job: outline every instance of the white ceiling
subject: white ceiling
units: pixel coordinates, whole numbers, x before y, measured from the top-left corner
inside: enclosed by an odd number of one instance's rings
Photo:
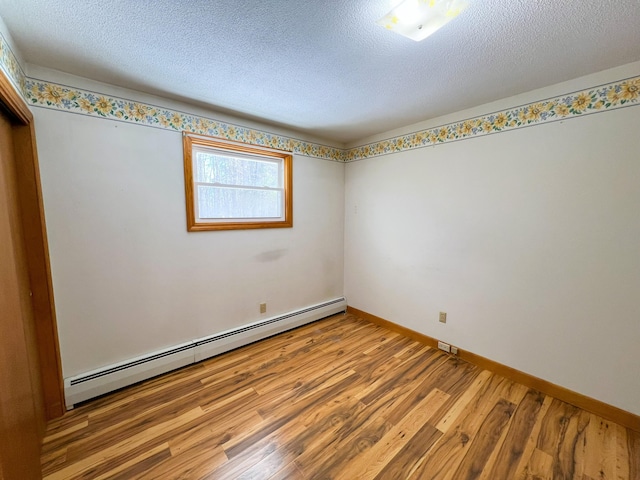
[[[26,62],[114,84],[290,127],[342,143],[355,141],[367,136],[640,59],[640,0],[473,0],[465,13],[420,44],[392,33],[375,24],[399,0],[0,0],[0,13]]]

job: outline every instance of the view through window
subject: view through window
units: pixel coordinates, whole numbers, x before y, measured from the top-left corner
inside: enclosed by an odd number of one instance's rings
[[[185,135],[185,179],[187,198],[188,230],[201,230],[288,227],[292,227],[291,183],[291,157],[290,153],[257,148],[249,145],[225,143],[211,139],[194,136]]]

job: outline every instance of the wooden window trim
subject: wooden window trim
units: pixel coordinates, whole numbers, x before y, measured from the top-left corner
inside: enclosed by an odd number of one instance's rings
[[[185,188],[187,228],[188,232],[201,231],[282,228],[293,228],[293,191],[292,170],[293,156],[288,152],[278,151],[245,144],[227,142],[184,132],[183,139]],[[195,213],[195,197],[192,153],[194,146],[210,147],[229,151],[270,157],[283,160],[284,186],[284,220],[274,221],[262,221],[258,220],[221,222],[196,222]]]

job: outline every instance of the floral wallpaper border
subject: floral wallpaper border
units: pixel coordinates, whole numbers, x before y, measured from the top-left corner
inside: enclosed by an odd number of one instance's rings
[[[69,87],[53,83],[27,78],[25,96],[29,104],[173,130],[190,132],[280,149],[314,157],[342,162],[349,162],[434,145],[497,133],[538,124],[578,117],[586,115],[640,104],[640,76],[631,78],[489,114],[394,137],[349,149],[344,149],[316,144],[164,108]]]
[[[13,84],[17,92],[19,93],[24,97],[26,78],[25,74],[23,70],[5,37],[0,32],[0,67]]]
[[[175,110],[58,84],[27,77],[25,94],[28,103],[32,105],[149,126],[171,130],[178,132],[186,131],[209,136],[282,150],[313,157],[336,161],[343,161],[345,150],[338,148],[314,143],[249,128]]]
[[[578,117],[640,104],[640,75],[593,88],[535,102],[509,109],[386,139],[346,150],[346,162],[359,160],[392,153],[497,133],[544,123]]]
[[[313,157],[341,162],[348,162],[481,136],[632,106],[640,105],[640,76],[633,77],[583,90],[464,120],[426,129],[347,149],[323,145],[219,121],[214,119],[45,81],[26,77],[6,39],[0,33],[0,66],[30,105],[133,123],[180,132],[185,130],[190,132],[279,149]]]

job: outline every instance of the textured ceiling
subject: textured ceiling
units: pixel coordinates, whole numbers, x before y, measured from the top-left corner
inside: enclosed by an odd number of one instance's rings
[[[290,127],[342,143],[355,141],[367,136],[640,59],[640,0],[474,0],[462,15],[420,44],[392,33],[374,24],[399,0],[268,0],[0,0],[0,13],[26,62],[114,84]]]

